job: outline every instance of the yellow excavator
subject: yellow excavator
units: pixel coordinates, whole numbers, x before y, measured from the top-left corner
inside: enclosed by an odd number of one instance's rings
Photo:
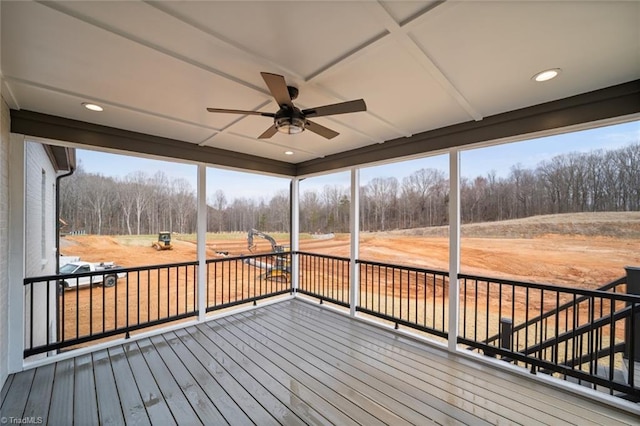
[[[246,263],[259,268],[267,270],[261,277],[264,279],[271,279],[284,281],[288,281],[290,276],[291,271],[290,256],[282,254],[287,253],[291,250],[288,245],[278,245],[274,238],[267,234],[252,228],[248,233],[247,240],[249,252],[253,253],[257,246],[254,241],[254,237],[262,238],[268,241],[271,245],[274,260],[272,263],[262,262],[255,258],[246,259]]]

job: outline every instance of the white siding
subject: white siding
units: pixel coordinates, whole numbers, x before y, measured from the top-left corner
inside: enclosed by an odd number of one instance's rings
[[[8,288],[9,284],[8,279],[8,215],[9,209],[8,200],[9,196],[8,192],[9,182],[8,184],[9,152],[9,134],[10,124],[9,109],[3,99],[0,99],[0,215],[0,389],[8,376],[8,353],[7,349],[9,345],[8,326]]]
[[[26,203],[25,207],[26,243],[25,248],[26,252],[25,267],[26,276],[30,277],[55,274],[55,231],[54,227],[55,209],[55,193],[56,173],[42,144],[30,142],[26,143]]]
[[[25,276],[30,277],[56,274],[55,234],[55,192],[56,174],[45,148],[42,144],[27,141],[25,159],[26,163],[25,236]],[[47,327],[50,331],[50,339],[55,336],[55,283],[50,283],[48,292],[45,283],[35,283],[33,290],[33,341],[34,345],[46,344]],[[25,320],[25,339],[30,339],[30,308],[28,302],[25,306],[25,312],[27,316]],[[47,311],[47,300],[50,302],[49,310],[51,314],[48,325],[46,315],[39,315]],[[30,288],[26,288],[25,295],[26,302],[31,300]]]

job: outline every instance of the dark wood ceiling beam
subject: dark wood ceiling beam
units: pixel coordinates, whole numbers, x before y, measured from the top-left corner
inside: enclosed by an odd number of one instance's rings
[[[11,110],[11,132],[36,137],[74,143],[99,148],[112,149],[125,152],[138,153],[197,162],[215,165],[245,169],[279,175],[295,176],[295,164],[260,157],[211,147],[205,147],[182,141],[119,129],[25,110]]]
[[[383,144],[372,145],[304,162],[298,163],[296,175],[300,176],[347,168],[360,165],[422,154],[506,138],[513,138],[528,134],[640,113],[640,79],[627,83],[514,111],[487,117],[480,121],[471,121],[388,141]]]
[[[501,139],[520,137],[524,135],[640,113],[640,79],[627,83],[547,103],[488,117],[480,121],[471,121],[388,141],[383,144],[376,144],[296,164],[210,147],[199,146],[191,143],[134,132],[23,110],[11,110],[11,132],[96,147],[191,161],[286,176],[300,176],[337,170],[360,165],[412,156]]]

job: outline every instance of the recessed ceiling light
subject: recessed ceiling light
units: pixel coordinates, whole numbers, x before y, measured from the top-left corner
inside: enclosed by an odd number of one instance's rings
[[[99,112],[103,111],[103,107],[100,106],[96,104],[85,102],[81,104],[85,107],[85,108],[90,110]]]
[[[558,68],[553,68],[555,69],[550,69],[542,71],[534,75],[534,76],[531,78],[537,82],[542,82],[550,80],[558,76],[562,69]]]
[[[287,155],[292,155],[295,153],[292,151],[285,151],[284,154]]]

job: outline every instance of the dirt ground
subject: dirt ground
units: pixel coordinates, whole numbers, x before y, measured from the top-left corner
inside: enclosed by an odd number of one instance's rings
[[[463,273],[525,281],[572,286],[592,289],[625,275],[624,266],[640,266],[640,242],[635,239],[594,236],[547,235],[533,238],[462,238],[461,269]],[[149,241],[124,237],[83,235],[79,236],[68,236],[62,239],[61,250],[66,255],[80,256],[83,261],[112,261],[124,267],[132,267],[197,260],[196,243],[173,239],[173,250],[157,251],[151,247]],[[448,271],[449,248],[448,239],[443,237],[401,236],[371,233],[362,233],[360,245],[360,258],[394,264],[415,266]],[[323,254],[349,257],[349,235],[340,234],[331,239],[303,239],[300,243],[300,250]],[[245,236],[239,233],[237,239],[209,240],[207,244],[207,258],[221,258],[218,253],[225,252],[231,255],[251,254],[247,248]],[[265,241],[259,241],[256,253],[267,253],[271,247]],[[289,241],[277,241],[285,245]]]
[[[540,232],[529,234],[520,230],[500,239],[490,234],[494,231],[462,239],[461,256],[461,271],[467,274],[592,289],[625,275],[624,266],[640,266],[640,245],[637,238],[628,236],[559,234]],[[126,288],[121,282],[114,288],[93,287],[65,292],[63,318],[66,339],[89,334],[90,330],[87,325],[92,317],[94,333],[102,328],[113,329],[114,325],[122,326],[195,310],[195,271],[192,266],[172,275],[170,289],[153,289],[161,279],[153,274],[135,278],[137,288]],[[137,236],[111,236],[77,235],[61,239],[61,253],[70,256],[79,256],[82,260],[94,262],[111,261],[123,267],[158,265],[197,260],[197,248],[192,236],[173,236],[173,250],[157,251],[151,247],[152,238]],[[359,258],[373,261],[447,271],[449,255],[448,238],[438,235],[408,235],[404,232],[361,233]],[[245,233],[219,235],[209,234],[207,245],[207,259],[222,259],[226,256],[249,255]],[[315,239],[307,236],[299,242],[301,251],[344,257],[349,257],[349,234],[340,234],[328,239]],[[239,262],[226,270],[210,269],[210,273],[231,277],[241,269],[254,271],[247,282],[267,282],[255,279],[261,270]],[[441,308],[424,321],[435,321],[444,315],[446,294],[441,279],[437,287],[426,291],[442,300]],[[231,288],[209,290],[209,298],[218,298],[214,305],[231,297]],[[272,250],[267,241],[258,239],[254,253],[267,253]],[[236,289],[233,297],[251,297],[250,289]],[[490,296],[489,309],[497,316],[497,306]],[[286,238],[278,239],[278,244],[289,244]],[[178,299],[176,306],[163,301]],[[334,282],[336,278],[328,275],[323,279]],[[479,288],[478,297],[488,299]],[[496,332],[493,324],[487,332]],[[340,284],[332,284],[338,292]],[[388,300],[391,305],[401,302]],[[247,280],[242,274],[240,281]],[[79,315],[78,327],[75,320]]]

